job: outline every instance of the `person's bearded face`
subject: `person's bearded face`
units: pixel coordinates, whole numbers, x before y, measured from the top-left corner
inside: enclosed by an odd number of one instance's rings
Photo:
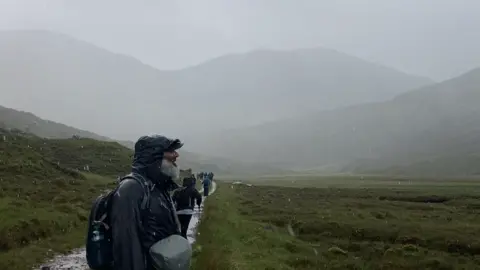
[[[165,152],[160,167],[162,173],[170,177],[175,181],[179,179],[180,177],[180,170],[176,163],[176,161],[179,156],[179,154],[175,151],[171,151],[173,152]]]

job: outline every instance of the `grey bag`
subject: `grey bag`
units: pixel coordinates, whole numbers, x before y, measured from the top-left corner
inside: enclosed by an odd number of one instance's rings
[[[155,269],[158,270],[188,270],[190,266],[192,254],[192,249],[190,244],[188,240],[183,237],[179,235],[172,235],[156,243],[151,247],[149,252]]]

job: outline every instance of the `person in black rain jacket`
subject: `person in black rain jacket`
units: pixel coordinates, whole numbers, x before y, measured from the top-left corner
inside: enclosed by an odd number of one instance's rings
[[[181,227],[181,233],[183,237],[187,238],[187,233],[190,221],[194,211],[195,201],[199,208],[202,202],[202,197],[195,187],[195,178],[192,174],[192,176],[184,178],[183,183],[183,188],[179,189],[175,191],[172,197],[176,207],[178,217]]]
[[[173,140],[159,135],[141,137],[135,145],[132,169],[132,173],[137,174],[144,178],[148,185],[145,187],[140,183],[133,179],[127,179],[121,182],[112,199],[111,218],[113,246],[114,270],[153,270],[149,253],[150,247],[158,241],[175,234],[180,234],[179,222],[169,192],[179,186],[173,181],[179,178],[179,169],[175,163],[178,156],[177,150],[184,145],[177,139]],[[141,209],[141,203],[146,193],[146,188],[150,189],[147,209]]]

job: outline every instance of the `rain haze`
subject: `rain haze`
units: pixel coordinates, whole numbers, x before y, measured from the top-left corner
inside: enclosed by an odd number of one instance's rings
[[[164,261],[183,269],[208,270],[243,269],[435,269],[480,269],[480,27],[480,0],[96,0],[0,0],[0,269],[82,270],[87,269],[171,269],[143,265]],[[130,174],[144,185],[124,184],[122,176]],[[110,190],[111,196],[98,196]]]
[[[258,134],[257,125],[298,117],[306,119],[324,111],[365,103],[386,101],[408,91],[459,76],[480,65],[480,30],[480,2],[472,0],[371,1],[272,1],[222,1],[218,0],[200,1],[46,1],[2,0],[0,8],[0,27],[2,31],[4,73],[2,106],[31,112],[44,118],[120,140],[134,140],[144,133],[161,133],[186,139],[191,150],[236,157],[240,154],[234,149],[222,151],[224,144],[215,146],[226,130],[235,134]],[[48,30],[44,31],[21,31],[17,30]]]
[[[439,80],[451,78],[477,66],[480,57],[478,51],[480,47],[480,2],[473,0],[426,0],[384,1],[380,0],[338,1],[305,0],[297,1],[256,0],[234,1],[210,0],[202,1],[124,1],[95,1],[91,0],[77,1],[45,0],[32,1],[24,0],[2,0],[0,4],[0,29],[47,29],[65,33],[113,51],[133,56],[160,69],[178,69],[203,62],[211,58],[234,52],[243,52],[261,48],[270,49],[292,49],[323,46],[338,50],[394,67],[403,71]]]

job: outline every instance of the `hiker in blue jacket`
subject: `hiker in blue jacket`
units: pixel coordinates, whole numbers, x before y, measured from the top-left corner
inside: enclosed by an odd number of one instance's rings
[[[204,177],[204,179],[202,183],[203,185],[204,192],[204,196],[207,197],[209,194],[209,188],[211,184],[211,180],[208,176],[208,174],[205,174]]]

